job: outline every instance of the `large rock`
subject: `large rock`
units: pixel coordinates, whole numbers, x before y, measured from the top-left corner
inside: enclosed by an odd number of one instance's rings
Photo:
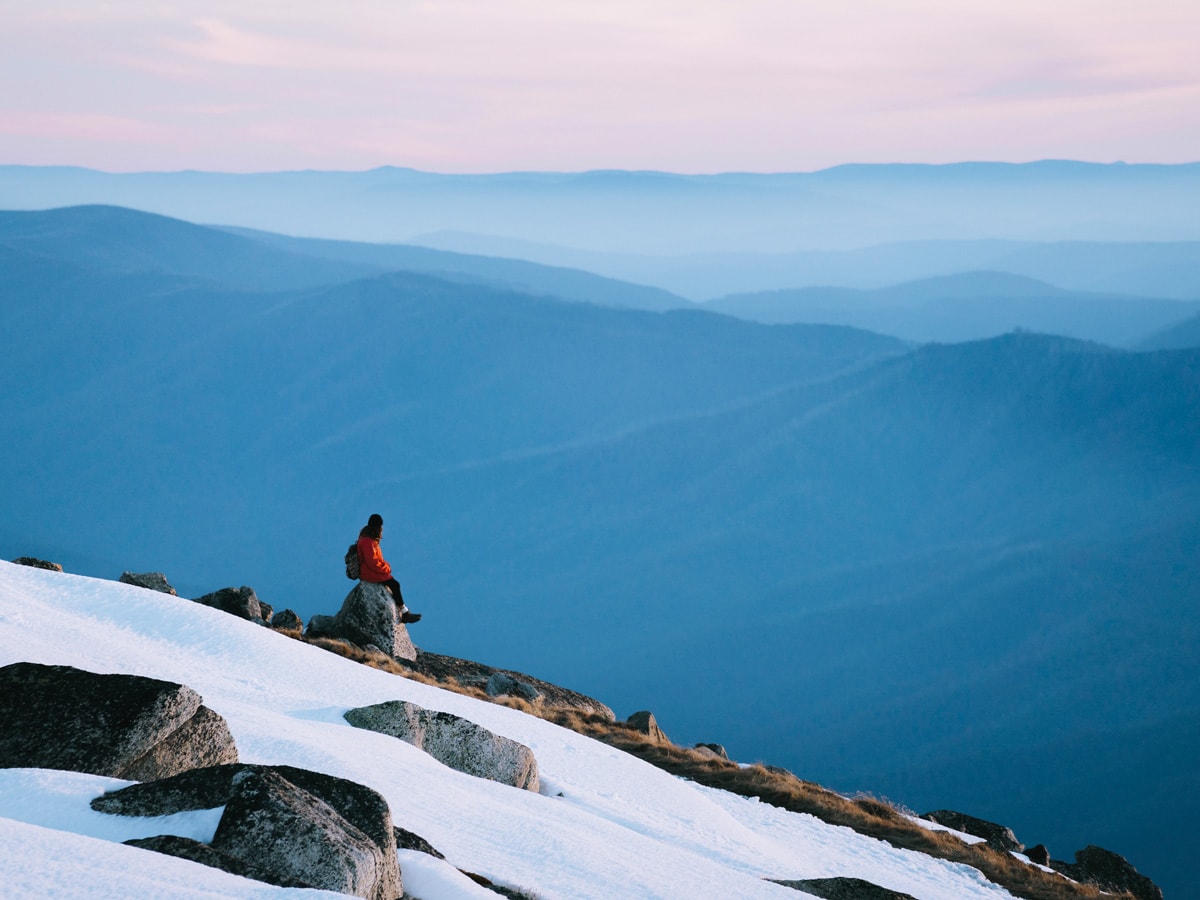
[[[0,668],[0,767],[24,767],[68,770],[136,780],[162,778],[196,767],[233,762],[238,758],[235,743],[223,718],[202,705],[200,695],[186,686],[134,675],[96,674],[66,666],[49,666],[22,662]]]
[[[374,900],[393,900],[400,895],[398,868],[393,850],[390,860],[372,839],[320,799],[274,772],[246,770],[233,777],[233,793],[224,810],[212,842],[212,848],[239,859],[269,860],[269,869],[262,867],[267,877],[277,874],[288,881]]]
[[[133,573],[125,570],[119,578],[120,582],[176,596],[177,592],[168,582],[164,574],[155,572],[145,573]]]
[[[239,588],[227,587],[195,599],[196,602],[251,621],[258,622],[263,621],[263,609],[253,589],[245,585]]]
[[[540,789],[537,762],[530,748],[504,736],[497,735],[477,724],[449,713],[430,711],[410,702],[397,700],[349,710],[344,716],[352,725],[396,737],[423,750],[443,764],[465,773],[536,792]]]
[[[160,781],[131,785],[92,800],[92,808],[105,813],[130,816],[157,817],[191,810],[224,807],[212,845],[158,838],[137,844],[164,853],[176,855],[272,884],[323,888],[377,900],[393,900],[404,893],[396,858],[396,841],[390,811],[384,798],[364,785],[328,775],[288,766],[226,765],[191,771]]]
[[[1013,831],[1008,827],[951,810],[937,810],[923,814],[921,818],[952,829],[984,839],[989,846],[1002,852],[1022,852],[1025,846],[1018,841]]]
[[[330,637],[342,638],[363,647],[374,645],[396,660],[416,660],[417,653],[406,628],[398,619],[396,607],[391,594],[384,585],[360,581],[346,597],[339,611],[320,633]]]
[[[1094,845],[1090,845],[1076,852],[1074,865],[1053,859],[1050,865],[1058,871],[1079,882],[1095,885],[1104,891],[1114,893],[1127,892],[1142,900],[1162,900],[1163,892],[1152,880],[1138,872],[1125,858],[1113,852]]]

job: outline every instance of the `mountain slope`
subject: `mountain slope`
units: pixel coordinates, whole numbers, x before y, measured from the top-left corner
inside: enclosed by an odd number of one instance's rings
[[[442,251],[414,245],[366,243],[288,237],[249,229],[227,229],[233,232],[288,251],[313,257],[367,265],[383,271],[403,271],[420,273],[442,278],[483,284],[535,295],[610,306],[660,311],[691,307],[691,302],[661,289],[618,281],[576,269],[540,265],[522,260]]]
[[[154,273],[194,279],[244,290],[288,290],[351,281],[388,272],[407,271],[524,293],[612,306],[659,310],[687,308],[690,302],[662,290],[613,280],[577,270],[540,266],[528,262],[442,252],[420,247],[293,238],[249,229],[212,228],[114,206],[81,206],[30,212],[0,210],[0,248],[76,265],[92,272],[114,274]]]
[[[828,385],[804,389],[741,410],[652,428],[610,445],[426,481],[405,491],[407,506],[424,523],[445,517],[450,527],[424,531],[417,557],[434,576],[427,584],[456,620],[455,642],[466,653],[479,652],[469,633],[501,631],[513,610],[480,600],[506,594],[550,617],[522,629],[533,644],[514,651],[513,666],[578,676],[606,696],[648,705],[688,740],[716,740],[765,756],[843,790],[874,789],[919,808],[936,808],[968,795],[975,810],[1056,845],[1083,837],[1063,816],[1066,809],[1088,809],[1093,841],[1120,847],[1163,884],[1178,883],[1185,867],[1167,847],[1189,816],[1191,792],[1163,796],[1162,780],[1194,784],[1200,675],[1190,649],[1196,641],[1195,584],[1200,583],[1200,485],[1196,481],[1200,363],[1196,354],[1119,354],[1032,335],[979,344],[930,349]],[[646,660],[627,675],[611,663],[614,657]],[[981,759],[997,773],[980,783]]]
[[[452,864],[543,897],[797,897],[796,891],[763,881],[765,876],[791,878],[850,875],[934,900],[1009,897],[970,869],[912,853],[819,822],[684,782],[611,748],[521,712],[450,693],[356,664],[213,609],[135,587],[0,563],[0,666],[19,660],[76,666],[90,671],[138,674],[189,684],[228,722],[243,761],[302,766],[353,780],[377,789],[389,801],[395,823],[426,838],[449,858],[446,864],[412,851],[400,853],[406,890],[428,899],[489,896],[451,868]],[[0,865],[7,896],[29,898],[69,891],[74,897],[143,897],[152,892],[183,896],[300,896],[294,890],[273,888],[185,862],[111,843],[120,829],[161,827],[161,823],[130,823],[90,811],[87,800],[117,783],[114,779],[32,770],[1,770],[0,827],[9,849]],[[535,794],[452,771],[403,741],[350,727],[341,717],[345,709],[400,698],[470,719],[534,749],[544,788]]]
[[[1200,347],[1200,313],[1161,330],[1147,338],[1138,345],[1138,349],[1151,350],[1179,349]]]
[[[349,280],[376,272],[372,267],[290,253],[222,232],[178,220],[111,206],[86,206],[32,212],[0,211],[0,246],[101,272],[130,274],[150,272],[210,281],[247,289],[273,290],[306,287]]]

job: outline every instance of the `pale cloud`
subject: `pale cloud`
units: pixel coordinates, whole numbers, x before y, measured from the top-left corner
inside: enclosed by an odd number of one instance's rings
[[[977,2],[966,0],[849,0],[845,2],[662,0],[349,0],[340,4],[266,0],[46,1],[0,16],[0,115],[93,116],[112,127],[103,140],[129,143],[131,166],[154,167],[164,129],[181,137],[157,167],[209,167],[205,149],[220,145],[225,167],[412,165],[447,170],[621,166],[690,170],[811,168],[850,160],[1077,157],[1108,160],[1132,153],[1166,162],[1199,158],[1200,4],[1192,0],[1084,0]],[[0,162],[81,151],[9,129],[0,132]]]

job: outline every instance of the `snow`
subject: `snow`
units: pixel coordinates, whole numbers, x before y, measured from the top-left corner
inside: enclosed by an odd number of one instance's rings
[[[279,888],[246,879],[194,863],[116,843],[26,823],[0,815],[0,847],[4,847],[0,865],[3,881],[2,893],[5,898],[42,898],[68,900],[141,900],[168,897],[178,900],[209,900],[234,897],[249,900],[278,900],[282,898],[344,900],[344,895],[323,891]]]
[[[978,836],[969,834],[917,816],[908,816],[907,818],[914,824],[926,830],[942,832],[951,834],[968,844],[985,843],[986,839]]]
[[[132,782],[73,772],[31,769],[0,769],[0,808],[7,816],[30,824],[118,842],[164,834],[176,835],[207,843],[214,837],[223,807],[159,817],[131,817],[110,815],[92,810],[88,804],[91,799],[107,791],[119,789]]]
[[[399,851],[406,891],[423,900],[496,896],[456,871],[462,869],[543,898],[797,898],[800,893],[764,880],[854,876],[928,900],[1010,897],[971,868],[897,848],[815,819],[681,780],[620,751],[532,716],[380,672],[191,601],[118,583],[0,563],[0,666],[19,661],[70,665],[91,671],[138,674],[187,684],[228,721],[243,761],[295,765],[351,779],[375,788],[389,801],[396,824],[425,838],[448,858],[446,862],[412,851]],[[219,809],[151,820],[111,816],[91,811],[88,800],[125,782],[76,773],[0,769],[0,877],[5,897],[187,897],[332,896],[267,886],[191,863],[121,845],[131,837],[172,832],[207,841],[215,830]],[[460,715],[531,747],[538,761],[543,790],[530,792],[458,773],[402,741],[351,727],[341,716],[349,708],[397,699]]]

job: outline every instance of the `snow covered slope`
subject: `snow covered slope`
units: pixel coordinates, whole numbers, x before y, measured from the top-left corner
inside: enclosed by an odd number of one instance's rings
[[[457,866],[542,898],[797,898],[800,893],[764,880],[854,876],[928,900],[1009,897],[974,870],[888,845],[801,815],[682,781],[618,750],[531,716],[371,669],[188,600],[117,583],[0,563],[0,666],[19,661],[70,665],[95,672],[137,674],[188,684],[228,721],[243,762],[302,766],[364,783],[387,797],[396,825],[421,835],[447,856],[447,863],[417,852],[399,852],[406,891],[423,899],[495,896],[454,871]],[[5,897],[76,898],[335,896],[273,887],[121,844],[130,837],[169,832],[210,840],[217,823],[212,812],[179,815],[169,822],[112,817],[92,812],[88,800],[122,782],[88,775],[38,770],[0,770],[0,883]],[[399,698],[462,716],[532,747],[539,763],[543,790],[539,795],[458,773],[402,741],[350,727],[341,716],[348,708]]]

